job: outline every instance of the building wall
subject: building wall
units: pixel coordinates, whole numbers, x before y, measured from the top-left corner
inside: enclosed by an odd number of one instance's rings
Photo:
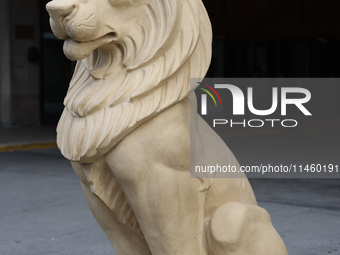
[[[40,65],[39,60],[34,62],[29,61],[28,56],[28,50],[33,47],[40,52],[39,0],[30,1],[26,0],[1,0],[0,4],[1,16],[0,30],[1,36],[1,57],[0,74],[1,72],[0,83],[0,125],[9,126],[40,125]],[[30,53],[34,53],[33,49]]]

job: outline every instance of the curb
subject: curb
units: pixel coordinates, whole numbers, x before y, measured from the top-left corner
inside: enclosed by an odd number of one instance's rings
[[[44,143],[38,143],[24,144],[6,145],[0,145],[0,152],[8,152],[22,150],[37,149],[52,148],[56,148],[57,146],[56,142],[46,142]]]

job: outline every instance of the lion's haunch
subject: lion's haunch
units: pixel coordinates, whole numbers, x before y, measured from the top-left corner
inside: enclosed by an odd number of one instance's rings
[[[75,61],[80,60],[85,58],[93,51],[103,45],[111,43],[115,39],[110,35],[106,35],[96,40],[85,42],[78,42],[70,38],[66,39],[64,43],[63,50],[66,57],[72,61]]]

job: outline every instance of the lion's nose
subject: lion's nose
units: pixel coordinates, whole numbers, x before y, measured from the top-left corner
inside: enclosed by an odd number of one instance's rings
[[[46,8],[48,12],[52,18],[55,22],[62,22],[63,19],[70,14],[76,9],[77,9],[78,4],[76,0],[53,0],[46,5]]]

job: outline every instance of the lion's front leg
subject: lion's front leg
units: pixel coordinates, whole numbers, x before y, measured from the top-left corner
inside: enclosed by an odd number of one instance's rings
[[[105,164],[98,164],[84,165],[76,163],[71,163],[74,169],[81,182],[82,189],[87,203],[95,218],[103,230],[114,249],[117,255],[151,255],[151,253],[147,243],[142,233],[138,231],[139,225],[132,229],[130,221],[135,216],[122,218],[116,210],[124,211],[128,211],[128,205],[122,206],[124,198],[119,192],[119,187],[114,187],[115,180],[113,176],[108,173]],[[110,190],[106,189],[109,186],[105,183],[111,183]],[[109,194],[106,198],[102,193]]]
[[[200,204],[197,183],[197,179],[192,179],[188,178],[188,173],[175,170],[162,165],[155,164],[144,170],[143,175],[130,168],[131,174],[136,177],[118,177],[128,200],[137,218],[151,251],[155,255],[201,255],[206,254],[204,246],[203,215],[200,217]],[[116,173],[117,168],[113,169]]]
[[[121,186],[127,199],[135,214],[152,253],[156,255],[201,255],[206,254],[206,249],[204,233],[204,209],[202,195],[199,189],[199,179],[191,179],[189,172],[190,161],[189,124],[186,105],[189,101],[185,100],[145,123],[128,136],[112,151],[105,156],[105,161]]]

